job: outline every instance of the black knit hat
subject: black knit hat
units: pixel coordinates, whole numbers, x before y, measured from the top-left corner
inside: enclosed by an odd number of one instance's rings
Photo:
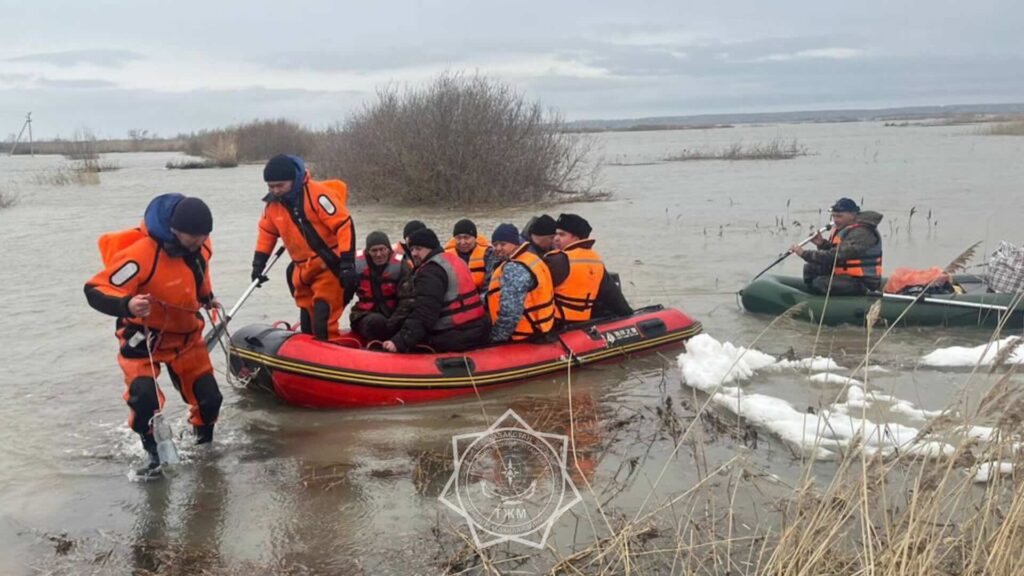
[[[427,227],[422,221],[416,220],[411,220],[406,223],[403,229],[403,238],[409,238],[413,232],[417,230],[427,228]]]
[[[428,228],[424,227],[416,230],[409,236],[408,245],[410,248],[418,246],[428,248],[432,250],[440,249],[440,243],[436,234]]]
[[[193,235],[208,235],[212,230],[212,214],[209,208],[201,199],[193,197],[186,197],[175,206],[170,219],[170,226],[177,231]]]
[[[265,166],[263,174],[265,182],[282,182],[286,181],[291,182],[297,179],[297,170],[295,162],[288,155],[277,155],[270,159]]]
[[[560,214],[556,224],[556,228],[567,231],[577,237],[583,239],[588,238],[592,229],[588,222],[583,218],[575,214]]]
[[[506,242],[519,245],[521,241],[521,238],[518,230],[513,224],[507,223],[503,223],[498,225],[492,234],[491,239],[491,243],[502,242]]]
[[[475,224],[470,219],[462,219],[455,223],[452,234],[453,236],[457,236],[461,234],[466,234],[475,237],[477,236],[477,229]]]
[[[382,231],[373,231],[367,235],[365,242],[365,250],[367,251],[372,247],[380,245],[384,245],[390,247],[391,243],[387,234]]]
[[[545,214],[537,217],[529,229],[529,234],[540,236],[548,236],[556,234],[556,222],[550,215]]]

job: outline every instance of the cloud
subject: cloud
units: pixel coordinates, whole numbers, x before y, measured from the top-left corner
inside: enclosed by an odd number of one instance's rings
[[[35,85],[46,88],[65,89],[98,89],[115,88],[117,84],[110,81],[99,79],[61,79],[39,78],[34,81]]]
[[[844,60],[862,57],[868,54],[868,51],[862,49],[841,47],[830,47],[826,48],[822,48],[802,50],[793,53],[785,54],[772,54],[755,59],[755,61],[778,61],[801,60],[817,59],[832,60]]]
[[[145,56],[136,52],[126,50],[106,49],[85,49],[56,52],[31,54],[5,59],[9,62],[22,63],[36,63],[47,64],[59,67],[72,67],[85,64],[103,67],[120,67],[129,62],[139,60],[144,60]]]

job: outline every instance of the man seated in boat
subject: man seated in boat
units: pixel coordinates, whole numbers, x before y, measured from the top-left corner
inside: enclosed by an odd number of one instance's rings
[[[602,258],[593,248],[596,239],[589,238],[592,228],[585,219],[575,214],[561,214],[556,223],[556,232],[553,245],[556,249],[544,255],[544,261],[548,265],[555,288],[554,295],[557,325],[588,321],[593,318],[627,315],[633,313],[618,284],[605,267]]]
[[[817,235],[812,240],[818,250],[805,250],[799,245],[792,246],[791,251],[805,260],[803,275],[809,290],[817,294],[846,295],[861,295],[880,289],[882,270],[882,240],[877,228],[883,216],[875,211],[862,211],[854,201],[848,198],[840,198],[831,208],[834,227],[829,240]]]
[[[540,216],[532,218],[524,228],[522,232],[523,241],[529,242],[528,250],[537,255],[542,257],[553,249],[553,244],[556,231],[556,221],[550,215],[544,214]]]
[[[398,288],[401,282],[411,275],[411,268],[402,265],[402,257],[394,252],[387,234],[381,231],[373,231],[366,238],[363,252],[357,256],[355,266],[360,279],[356,290],[357,300],[350,312],[350,323],[353,330],[368,341],[384,341],[397,333],[407,313],[397,314],[399,307]]]
[[[385,350],[392,352],[410,352],[423,345],[436,352],[463,351],[483,342],[486,336],[487,324],[482,301],[467,264],[455,254],[443,251],[435,233],[427,227],[411,232],[407,242],[408,251],[414,261],[413,284],[415,294],[414,307],[396,335],[382,344]]]
[[[482,291],[489,262],[494,258],[492,249],[488,244],[486,238],[478,237],[477,228],[474,222],[468,219],[460,219],[453,227],[453,236],[445,246],[445,251],[456,254],[468,265],[477,289]]]
[[[495,343],[510,341],[519,341],[540,337],[552,330],[554,322],[554,289],[549,270],[540,257],[529,250],[530,244],[523,241],[514,225],[502,223],[494,231],[490,240],[499,261],[492,274],[486,294],[487,306],[491,323],[490,342]]]

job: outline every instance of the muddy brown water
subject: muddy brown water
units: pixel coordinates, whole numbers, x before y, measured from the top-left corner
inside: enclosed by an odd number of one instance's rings
[[[259,166],[193,171],[165,171],[170,154],[109,155],[121,168],[93,187],[41,185],[36,178],[68,162],[58,157],[0,157],[0,188],[18,193],[19,204],[0,212],[2,326],[0,344],[0,572],[273,572],[382,573],[437,572],[454,553],[463,523],[437,502],[453,435],[479,431],[508,408],[552,431],[564,431],[569,382],[564,375],[537,380],[475,398],[396,408],[320,412],[287,407],[268,397],[233,388],[220,376],[225,405],[212,450],[184,447],[185,461],[166,482],[130,483],[125,474],[142,459],[137,440],[127,429],[111,319],[91,311],[82,296],[82,283],[100,267],[95,238],[105,231],[134,225],[151,196],[172,190],[202,196],[215,212],[213,278],[216,291],[228,305],[246,287],[262,191]],[[781,251],[825,221],[828,204],[845,195],[886,214],[882,227],[888,267],[944,265],[977,240],[986,254],[1002,239],[1019,242],[1024,203],[1024,138],[983,136],[975,126],[887,128],[875,123],[748,126],[729,129],[599,135],[606,162],[603,185],[616,193],[612,201],[549,207],[547,212],[574,211],[589,218],[608,266],[619,272],[631,303],[678,306],[699,320],[716,339],[747,345],[770,321],[739,310],[734,292]],[[573,373],[572,397],[593,434],[584,450],[595,469],[583,502],[556,524],[551,544],[563,554],[603,533],[596,502],[605,503],[605,512],[632,515],[651,492],[657,503],[692,486],[697,472],[690,457],[669,458],[673,441],[657,412],[669,396],[683,425],[691,391],[680,383],[674,349]],[[939,345],[983,343],[988,332],[929,328],[897,330],[873,359],[891,371],[877,377],[875,384],[926,409],[941,408],[963,386],[964,372],[918,369],[916,360]],[[660,162],[682,148],[769,140],[796,137],[812,154],[786,161]],[[396,239],[405,220],[418,217],[444,233],[463,212],[358,204],[352,207],[359,237],[380,228]],[[801,464],[771,436],[763,433],[755,449],[725,435],[706,440],[708,458],[722,462],[738,450],[781,478],[798,474]],[[812,407],[837,388],[776,373],[757,375],[744,387]],[[279,270],[239,313],[237,324],[296,318]],[[757,346],[769,353],[811,354],[815,327],[792,322],[779,324]],[[863,330],[847,327],[824,330],[815,351],[839,360],[863,354]],[[501,221],[523,224],[535,209],[524,208],[470,212],[484,234]],[[528,570],[551,565],[554,553],[516,549],[531,556]],[[594,496],[619,483],[628,468],[635,471],[610,503]],[[168,411],[180,431],[186,409],[172,396]],[[799,273],[795,260],[779,269]],[[214,361],[223,372],[223,354]]]

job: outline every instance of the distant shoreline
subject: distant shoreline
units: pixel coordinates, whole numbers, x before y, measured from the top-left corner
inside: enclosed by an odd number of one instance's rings
[[[1024,103],[1007,103],[941,106],[924,106],[875,109],[842,109],[832,110],[693,115],[683,116],[648,117],[631,119],[583,120],[566,122],[564,132],[584,134],[594,133],[730,129],[740,125],[779,124],[823,124],[869,122],[884,122],[887,127],[930,127],[1024,121]],[[97,139],[92,142],[98,153],[141,152],[186,152],[190,135],[179,135],[169,138],[125,139],[121,138]],[[33,146],[35,154],[66,154],[68,147],[75,141],[62,139],[35,140]],[[13,142],[0,142],[0,155],[8,155]],[[27,142],[21,141],[15,155],[27,155],[29,151]]]
[[[959,124],[992,121],[1006,121],[1006,119],[993,120],[985,117],[1024,116],[1024,103],[1005,103],[938,106],[920,106],[873,109],[857,109],[813,110],[778,112],[706,114],[618,119],[579,120],[566,123],[570,132],[634,131],[726,128],[741,124],[842,123],[875,121],[882,122],[905,122],[929,120],[956,119],[952,124]]]

